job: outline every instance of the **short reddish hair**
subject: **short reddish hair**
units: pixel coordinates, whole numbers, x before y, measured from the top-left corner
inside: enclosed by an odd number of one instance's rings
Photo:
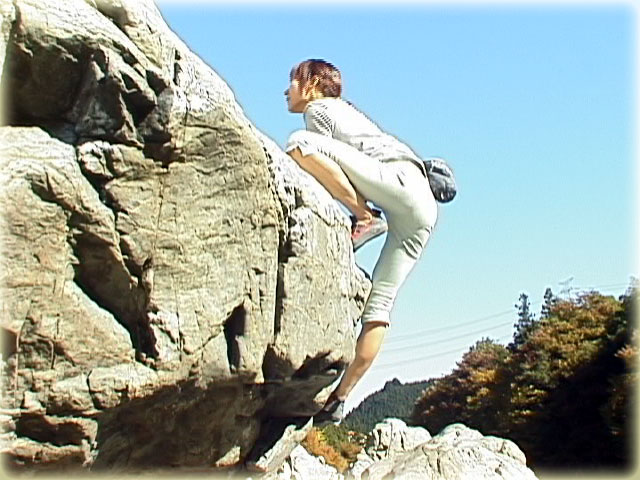
[[[302,88],[310,82],[316,82],[316,89],[326,97],[340,97],[342,88],[342,84],[340,71],[332,64],[324,60],[318,59],[308,59],[298,64],[291,70],[290,77],[291,80],[297,80]]]

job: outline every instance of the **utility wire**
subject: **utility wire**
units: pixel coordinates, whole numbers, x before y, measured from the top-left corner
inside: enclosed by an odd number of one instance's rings
[[[458,352],[462,349],[467,348],[467,346],[462,346],[447,351],[379,365],[372,366],[377,370],[387,369],[404,365],[442,357]],[[399,340],[402,338],[414,338],[418,335],[425,332],[432,332],[446,330],[456,328],[489,319],[498,317],[509,313],[513,313],[513,309],[508,311],[502,312],[452,326],[418,332],[393,338],[393,340]],[[488,327],[480,331],[427,343],[384,351],[381,353],[389,353],[394,351],[405,350],[413,348],[422,347],[426,345],[433,345],[437,343],[442,343],[479,333],[506,325],[506,323],[497,325],[493,327]],[[595,286],[584,289],[580,288],[581,291],[600,291],[614,289],[628,285],[628,283],[622,283],[618,284],[612,284]],[[498,343],[512,338],[512,333],[494,340]],[[541,305],[543,301],[530,302],[530,306]],[[391,343],[392,338],[386,343]]]
[[[418,357],[380,365],[374,365],[375,370],[381,369],[400,366],[406,364],[420,362],[425,360],[437,358],[448,355],[452,353],[456,353],[465,348],[465,346],[460,346],[458,348],[425,356]],[[498,342],[511,338],[511,334],[497,339]]]
[[[416,338],[425,334],[429,334],[456,329],[462,327],[478,323],[487,320],[500,317],[509,314],[517,313],[515,309],[510,309],[504,311],[476,319],[464,322],[463,323],[436,328],[418,331],[408,334],[396,336],[389,336],[387,343],[392,343],[403,340]]]
[[[571,290],[577,290],[582,292],[599,291],[606,291],[616,289],[622,287],[628,287],[631,283],[622,283],[618,284],[613,284],[597,286],[581,287],[570,287]]]
[[[411,349],[428,347],[434,345],[444,343],[451,341],[478,334],[483,333],[487,331],[513,324],[513,321],[503,323],[499,324],[492,327],[481,329],[470,332],[453,337],[427,342],[425,342],[415,345],[409,345],[405,347],[400,347],[387,350],[383,348],[382,353],[387,353],[411,350]]]
[[[459,346],[461,347],[443,352],[413,358],[380,365],[374,365],[374,369],[384,369],[422,361],[441,357],[458,352],[462,349],[466,348],[466,346]],[[617,288],[628,284],[626,284],[614,284],[591,287],[592,290],[600,290]],[[447,341],[466,336],[473,335],[471,333],[434,342],[431,342],[431,345],[438,343],[443,343]],[[512,338],[512,334],[497,338],[495,342],[500,342]],[[416,345],[400,349],[394,349],[395,351],[400,350],[405,350],[417,347],[421,345]],[[483,320],[481,319],[457,325],[459,326],[466,325]],[[496,316],[505,314],[506,313],[501,313],[482,318],[485,319],[492,318]],[[502,325],[498,325],[495,327],[490,327],[476,333],[481,333],[486,330],[497,328]],[[539,301],[529,305],[541,304],[544,301]],[[415,333],[409,337],[415,337]],[[388,350],[387,353],[392,351]]]
[[[476,319],[467,321],[463,323],[430,329],[422,330],[407,334],[396,336],[389,336],[385,344],[393,344],[408,339],[413,339],[427,334],[431,334],[443,331],[447,331],[459,328],[502,316],[513,313],[517,313],[517,309],[515,306],[514,308]],[[626,283],[620,283],[618,284],[612,284],[588,287],[589,288],[577,287],[572,287],[572,289],[582,291],[601,290],[605,289],[608,290],[629,285]],[[544,302],[544,300],[534,301],[529,303],[530,307],[536,307]],[[487,327],[487,330],[495,328],[502,325],[500,324],[493,327]]]

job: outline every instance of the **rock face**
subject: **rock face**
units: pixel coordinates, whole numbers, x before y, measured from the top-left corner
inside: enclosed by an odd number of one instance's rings
[[[246,119],[227,85],[169,30],[152,1],[0,0],[0,67],[6,117],[0,132],[1,273],[2,327],[4,334],[2,416],[7,431],[2,449],[14,467],[45,468],[141,469],[171,467],[225,467],[243,463],[275,418],[312,415],[328,393],[327,389],[354,355],[355,327],[370,285],[354,262],[347,218],[327,193]]]
[[[280,480],[302,480],[306,479],[323,480],[344,480],[344,475],[340,474],[335,468],[325,463],[324,459],[316,457],[310,454],[301,446],[297,446],[291,453],[291,455],[283,465],[277,475],[273,475],[269,478]],[[266,478],[261,479],[266,480]]]
[[[420,427],[408,427],[399,419],[387,419],[376,426],[370,435],[370,445],[359,456],[353,467],[342,475],[336,469],[310,454],[302,447],[296,447],[281,467],[276,471],[261,477],[251,477],[257,480],[293,480],[304,479],[331,480],[384,480],[388,479],[409,480],[419,479],[438,480],[490,479],[499,480],[536,480],[535,474],[527,468],[524,454],[513,442],[496,437],[486,436],[461,424],[451,425],[432,438],[428,431]]]
[[[430,440],[431,436],[426,429],[419,427],[408,427],[404,421],[393,418],[389,418],[376,425],[370,435],[371,443],[366,449],[366,453],[375,461],[394,456],[398,453],[403,453],[412,449]]]
[[[416,479],[445,480],[470,479],[518,480],[535,480],[536,476],[526,465],[526,458],[520,449],[510,440],[486,436],[461,424],[454,424],[448,426],[430,440],[407,448],[402,454],[396,447],[387,457],[368,466],[361,474],[361,480],[382,480],[388,478],[411,480]],[[418,440],[416,432],[417,427],[412,427],[403,437]],[[402,438],[398,424],[395,425],[396,438]],[[381,447],[377,446],[368,451],[379,452]]]

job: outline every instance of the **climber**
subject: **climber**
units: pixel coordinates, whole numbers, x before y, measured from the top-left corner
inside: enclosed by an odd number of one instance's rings
[[[390,313],[399,289],[423,252],[437,218],[437,206],[429,184],[424,164],[410,148],[392,136],[385,133],[350,103],[341,98],[342,83],[340,71],[328,61],[311,59],[300,63],[291,70],[289,87],[284,91],[290,112],[303,114],[306,130],[295,131],[288,139],[286,151],[302,168],[317,179],[335,199],[339,201],[353,214],[351,237],[355,251],[368,241],[387,232],[386,240],[372,274],[372,288],[362,315],[362,329],[357,341],[354,360],[347,367],[338,385],[330,395],[321,411],[314,418],[315,424],[342,421],[345,399],[368,369],[377,355],[390,323]],[[377,208],[371,208],[367,202],[372,202]]]

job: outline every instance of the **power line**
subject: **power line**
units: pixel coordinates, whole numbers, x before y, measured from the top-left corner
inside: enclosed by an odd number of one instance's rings
[[[436,333],[442,331],[446,331],[477,323],[509,314],[516,313],[515,309],[511,309],[505,311],[489,315],[485,317],[464,322],[459,324],[436,328],[418,331],[408,334],[388,338],[387,343],[392,343],[403,340],[416,338],[416,336],[420,336],[424,334]]]
[[[422,348],[442,343],[446,343],[450,341],[459,339],[473,335],[483,333],[487,331],[513,324],[513,321],[503,323],[499,324],[492,327],[477,330],[456,336],[438,340],[430,342],[424,342],[420,344],[414,345],[409,345],[405,347],[401,347],[388,350],[382,350],[382,353],[389,353],[393,352],[404,351],[417,348]]]
[[[606,291],[616,289],[622,287],[628,287],[630,283],[620,283],[618,284],[613,284],[597,286],[581,287],[572,287],[571,290],[578,290],[582,292],[586,292],[598,290],[598,291],[602,290]]]
[[[376,369],[382,369],[391,367],[395,367],[406,364],[424,361],[425,360],[437,358],[458,352],[466,347],[462,346],[445,352],[441,352],[434,354],[408,359],[386,364],[378,365],[373,366]],[[498,342],[511,338],[511,334],[507,336],[504,336],[497,339]]]
[[[395,353],[402,351],[409,351],[417,349],[421,349],[435,345],[445,343],[481,333],[503,327],[513,323],[510,321],[488,327],[452,337],[426,342],[414,345],[408,345],[390,349],[383,349],[380,354]],[[430,331],[430,332],[447,330],[463,326],[504,315],[512,310],[495,314],[476,320],[462,323],[454,327],[446,327],[419,332],[403,336],[404,339],[414,339],[425,332]],[[602,286],[596,287],[602,289],[606,287],[617,287],[624,284],[611,284],[613,285]],[[393,344],[395,342],[387,341],[385,345]],[[399,341],[400,337],[397,337],[393,340]],[[543,302],[541,301],[535,303],[538,304]],[[507,338],[511,337],[503,337]]]
[[[431,334],[443,331],[447,331],[459,328],[491,319],[496,318],[512,313],[517,313],[517,310],[514,306],[514,308],[476,319],[467,321],[463,323],[436,328],[417,331],[412,333],[393,337],[394,336],[389,336],[385,344],[393,344],[408,339],[413,339],[422,335]],[[617,284],[611,284],[588,287],[572,287],[572,290],[586,291],[599,290],[609,290],[629,285],[626,283],[619,283]],[[544,300],[534,301],[529,303],[530,307],[535,307],[542,304]],[[497,328],[503,324],[500,324],[493,327],[488,327],[487,329]]]
[[[408,359],[380,365],[373,365],[376,370],[390,368],[431,359],[438,358],[458,352],[467,346],[460,346],[459,348],[433,354]],[[457,328],[489,319],[498,317],[514,311],[509,310],[470,321],[453,326],[427,330],[411,334],[393,338],[393,340],[399,340],[403,338],[414,338],[421,333],[447,330]],[[504,323],[475,332],[473,332],[432,342],[384,351],[381,353],[386,353],[437,344],[461,338],[503,326],[505,326],[509,323]],[[584,289],[580,286],[579,290],[587,292],[598,290],[600,291],[614,289],[629,285],[626,283],[621,283],[617,284],[612,284],[595,286]],[[512,338],[512,333],[494,340],[498,343]],[[531,306],[542,304],[544,300],[529,303]],[[386,343],[391,343],[392,338]]]

